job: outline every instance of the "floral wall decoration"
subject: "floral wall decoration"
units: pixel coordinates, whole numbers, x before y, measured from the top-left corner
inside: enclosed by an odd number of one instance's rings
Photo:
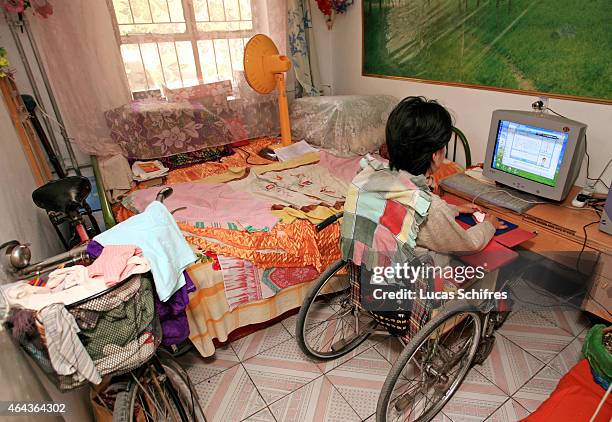
[[[316,0],[319,9],[325,17],[328,29],[332,28],[335,17],[337,14],[341,14],[346,12],[349,6],[353,4],[354,0]]]
[[[6,12],[20,15],[20,19],[22,14],[26,9],[31,8],[35,15],[45,18],[49,17],[53,12],[53,8],[51,4],[46,0],[0,0],[0,5]]]
[[[12,73],[9,61],[7,57],[7,53],[5,48],[0,47],[0,78],[4,78],[10,76]]]

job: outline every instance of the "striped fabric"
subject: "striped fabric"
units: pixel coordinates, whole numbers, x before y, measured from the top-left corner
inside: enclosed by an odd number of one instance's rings
[[[269,290],[265,292],[262,291],[261,274],[262,270],[258,269],[254,264],[249,261],[238,258],[229,257],[221,255],[217,255],[222,270],[226,296],[230,310],[233,310],[240,305],[256,301],[264,298],[273,296],[274,292]]]
[[[66,309],[63,304],[53,304],[44,308],[38,312],[38,316],[43,324],[45,331],[46,344],[51,362],[54,369],[59,375],[72,375],[77,374],[95,384],[101,383],[101,378],[90,356],[87,352],[77,335],[80,330],[74,318]]]
[[[224,287],[223,272],[214,270],[212,262],[199,262],[188,267],[187,272],[198,290],[190,295],[190,300],[187,310],[190,329],[190,338],[200,354],[204,357],[212,356],[215,352],[215,347],[213,339],[223,342],[227,341],[230,333],[239,328],[272,320],[286,312],[301,306],[313,282],[304,282],[289,286],[284,288],[271,297],[243,304],[232,310],[230,310]]]

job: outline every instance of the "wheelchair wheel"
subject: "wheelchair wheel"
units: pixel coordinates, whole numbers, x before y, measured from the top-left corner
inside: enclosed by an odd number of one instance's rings
[[[412,338],[391,369],[383,386],[377,405],[376,422],[399,421],[416,421],[421,422],[430,421],[441,410],[457,390],[471,367],[480,342],[482,331],[482,313],[472,305],[464,302],[450,305],[430,321]]]
[[[351,288],[348,277],[336,276],[339,271],[346,267],[346,261],[339,260],[329,267],[312,286],[299,312],[296,327],[296,336],[300,348],[307,356],[321,360],[329,360],[337,358],[349,352],[359,346],[369,336],[371,331],[367,329],[372,323],[372,319],[358,309],[354,304],[351,297]]]

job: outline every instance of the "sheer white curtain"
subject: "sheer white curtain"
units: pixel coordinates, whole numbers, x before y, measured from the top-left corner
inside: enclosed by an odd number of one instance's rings
[[[103,111],[116,107],[129,101],[131,97],[117,43],[115,38],[109,9],[105,1],[73,0],[53,2],[54,12],[48,19],[41,19],[31,15],[27,17],[29,22],[54,94],[60,108],[68,134],[84,153],[99,155],[107,155],[119,153],[120,149],[110,138]]]
[[[130,102],[131,97],[114,27],[114,23],[107,1],[72,0],[53,2],[54,12],[48,19],[40,19],[30,15],[28,19],[53,91],[61,111],[68,134],[83,152],[102,156],[120,153],[120,149],[110,138],[103,112]],[[281,52],[286,52],[287,8],[285,0],[252,0],[253,15],[257,23],[255,31],[267,34],[276,42]]]

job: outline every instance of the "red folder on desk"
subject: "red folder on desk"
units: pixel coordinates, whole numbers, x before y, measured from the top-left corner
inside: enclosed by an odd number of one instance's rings
[[[518,253],[510,249],[535,236],[535,234],[517,227],[517,228],[494,237],[484,249],[476,254],[462,256],[458,257],[465,263],[472,266],[486,266],[487,271],[492,271],[501,267],[513,261],[519,256]],[[458,224],[466,230],[472,227],[461,220],[456,220]]]
[[[518,253],[506,247],[494,240],[492,240],[483,250],[475,254],[459,256],[459,259],[463,262],[473,267],[483,266],[487,272],[493,271],[515,260],[519,255]]]
[[[509,248],[513,248],[530,239],[536,236],[536,234],[519,228],[515,229],[499,235],[494,236],[494,240],[503,245]]]
[[[519,256],[518,253],[510,249],[519,245],[535,236],[535,234],[522,229],[519,226],[511,230],[495,236],[483,250],[477,253],[469,255],[465,255],[458,257],[465,263],[472,266],[486,266],[487,271],[492,271],[501,267],[515,260]],[[456,218],[457,223],[466,230],[472,226]],[[459,201],[455,201],[453,197],[445,198],[450,204],[459,205]]]

